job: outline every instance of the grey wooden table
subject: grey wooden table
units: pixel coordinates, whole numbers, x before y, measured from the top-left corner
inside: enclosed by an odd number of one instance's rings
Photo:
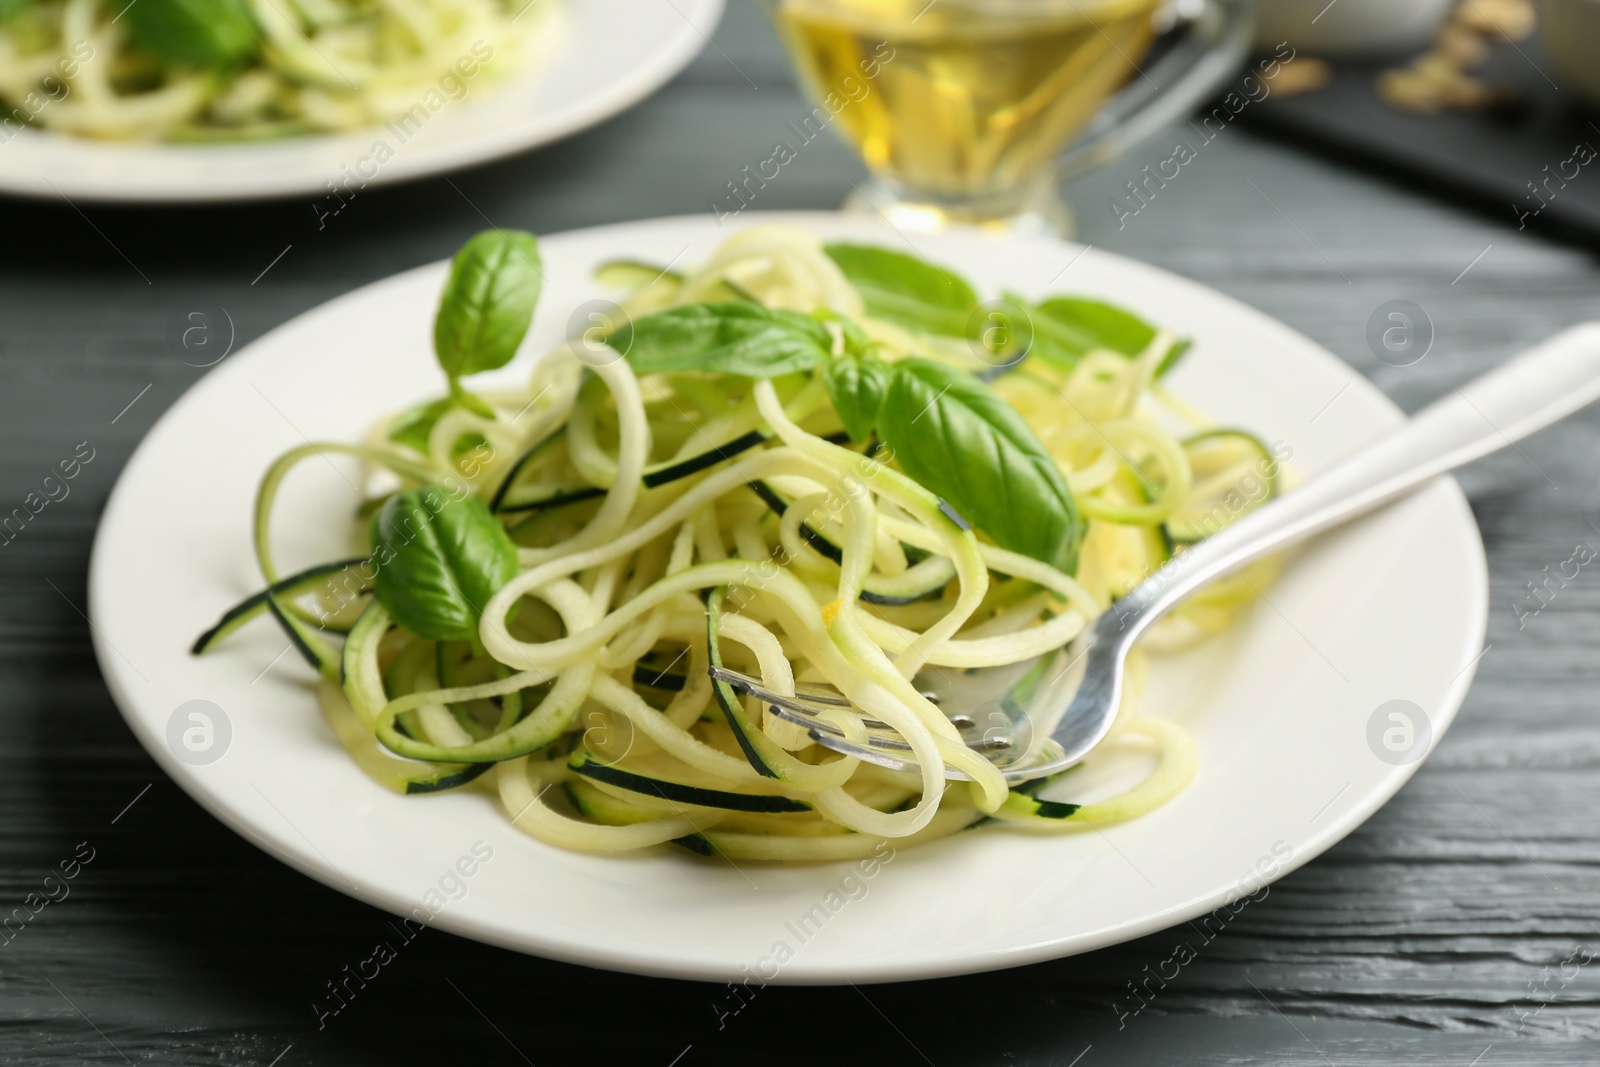
[[[0,550],[0,913],[42,891],[47,870],[93,852],[61,898],[0,945],[0,1064],[110,1063],[298,1065],[436,1062],[669,1064],[859,1062],[1103,1067],[1114,1064],[1571,1064],[1600,1062],[1600,883],[1600,722],[1600,577],[1587,568],[1521,629],[1511,604],[1580,542],[1600,547],[1600,411],[1592,411],[1462,474],[1487,543],[1493,600],[1488,651],[1457,725],[1416,779],[1368,824],[1247,909],[1141,1012],[1121,1026],[1112,1004],[1173,950],[1174,932],[1063,961],[974,978],[864,989],[769,989],[719,1029],[716,987],[627,977],[532,959],[429,931],[363,996],[319,1031],[310,1001],[384,932],[385,916],[284,868],[223,828],[166,778],[133,740],[100,681],[83,615],[86,559],[99,510],[123,462],[164,409],[203,374],[172,355],[168,316],[203,301],[228,307],[243,343],[328,297],[448,253],[485,221],[544,231],[699,210],[745,164],[765,159],[784,122],[805,110],[760,13],[738,0],[710,49],[668,89],[627,115],[558,146],[444,180],[362,194],[320,231],[308,201],[218,209],[124,210],[8,202],[0,266],[0,511],[15,506],[84,441],[94,454],[70,489]],[[1229,129],[1123,227],[1107,201],[1141,167],[1172,154],[1164,141],[1071,187],[1085,240],[1196,278],[1280,317],[1346,358],[1409,409],[1559,327],[1600,314],[1600,267],[1591,258]],[[832,208],[861,171],[843,148],[820,140],[760,194],[759,207]],[[1392,298],[1421,304],[1438,331],[1433,354],[1407,369],[1381,364],[1364,340],[1369,314]]]

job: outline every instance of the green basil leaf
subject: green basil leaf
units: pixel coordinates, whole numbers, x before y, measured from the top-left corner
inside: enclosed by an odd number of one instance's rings
[[[1034,343],[1031,353],[1069,370],[1091,349],[1107,349],[1131,358],[1141,355],[1156,337],[1157,329],[1132,313],[1104,302],[1084,298],[1056,297],[1042,302],[1034,308]],[[1180,340],[1171,347],[1157,370],[1158,377],[1171,368],[1189,347],[1190,341]]]
[[[1024,419],[1008,404],[973,375],[933,361],[914,358],[895,363],[878,417],[878,430],[907,474],[950,504],[963,518],[986,533],[1000,546],[1050,564],[1070,574],[1075,571],[1084,526],[1063,473]]]
[[[832,360],[825,366],[823,378],[834,408],[850,437],[857,441],[865,441],[874,430],[891,375],[890,365],[872,356],[861,357],[846,355]]]
[[[607,342],[624,356],[637,372],[707,371],[770,378],[808,369],[829,356],[834,338],[819,319],[793,311],[769,308],[743,301],[693,303],[667,309],[623,325],[611,334]]]
[[[457,406],[471,406],[461,404],[463,397],[482,406],[484,402],[471,394],[463,392],[415,406],[396,418],[389,428],[387,439],[410,447],[424,454],[428,453],[429,440],[434,426],[443,415]],[[452,448],[453,454],[458,456],[488,442],[480,434],[464,434],[457,439]],[[493,417],[493,410],[488,408],[488,417]]]
[[[201,67],[227,66],[251,58],[259,49],[261,35],[245,0],[136,0],[125,12],[129,45],[174,63]]]
[[[865,301],[868,314],[917,330],[953,336],[967,336],[969,319],[979,300],[971,285],[956,274],[912,256],[872,246],[835,243],[823,247]]]
[[[394,420],[387,435],[390,440],[407,446],[427,455],[430,434],[437,421],[454,406],[453,398],[446,397],[412,407]]]
[[[530,326],[543,281],[537,239],[525,231],[488,230],[472,237],[454,257],[435,323],[434,338],[437,357],[446,374],[452,379],[504,366],[513,358]]]
[[[454,500],[438,487],[402,492],[389,499],[373,518],[370,532],[376,569],[375,592],[397,623],[412,633],[427,640],[476,640],[481,610],[492,595],[518,572],[517,550],[504,529],[478,497]]]

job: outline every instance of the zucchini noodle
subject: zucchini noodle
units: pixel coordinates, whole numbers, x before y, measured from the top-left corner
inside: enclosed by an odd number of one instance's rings
[[[126,0],[16,0],[0,9],[0,119],[86,137],[123,140],[208,141],[254,140],[395,124],[403,144],[438,110],[526,67],[557,0],[229,0],[219,5],[231,28],[220,44],[196,44],[208,31],[173,23],[174,16],[135,10]],[[205,10],[174,5],[186,19],[205,18]],[[173,0],[137,0],[150,9]]]
[[[195,646],[202,652],[256,614],[272,614],[323,674],[319,699],[337,737],[369,776],[402,794],[474,788],[496,796],[518,828],[549,845],[601,853],[670,844],[738,860],[830,860],[870,855],[883,841],[919,845],[981,824],[1028,831],[1069,831],[1134,818],[1165,804],[1195,776],[1195,743],[1178,723],[1136,712],[1147,653],[1135,651],[1125,702],[1101,751],[1139,747],[1154,753],[1154,770],[1119,795],[1077,803],[1040,798],[1075,780],[1009,785],[924,691],[920,675],[1020,665],[1068,646],[1096,617],[1175,552],[1275,492],[1279,455],[1242,431],[1194,427],[1155,379],[1176,338],[1161,330],[1135,354],[1093,348],[1071,365],[1030,356],[992,378],[991,388],[1022,416],[1061,471],[1086,522],[1075,574],[995,543],[902,469],[891,451],[844,434],[818,369],[754,379],[723,373],[639,372],[616,350],[570,341],[538,359],[526,387],[481,393],[482,407],[448,407],[417,432],[414,412],[381,420],[360,446],[301,445],[269,469],[258,500],[256,546],[268,589],[233,610]],[[294,464],[331,450],[365,462],[374,496],[359,509],[363,519],[392,494],[418,488],[483,505],[514,543],[515,571],[488,596],[469,639],[427,639],[402,627],[373,590],[378,552],[341,587],[324,568],[283,576],[268,546],[272,504]],[[640,269],[623,311],[635,316],[711,300],[755,300],[770,308],[848,316],[890,362],[912,356],[983,368],[980,349],[876,319],[812,233],[784,226],[758,226],[733,236],[699,269],[683,276]],[[829,685],[850,703],[825,717],[857,741],[872,718],[901,736],[920,770],[895,771],[837,753],[709,673],[712,666],[745,672],[782,697]],[[1172,645],[1221,630],[1272,575],[1260,569],[1211,587],[1158,627]]]

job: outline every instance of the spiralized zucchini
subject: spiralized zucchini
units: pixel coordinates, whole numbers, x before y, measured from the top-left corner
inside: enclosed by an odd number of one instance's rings
[[[959,518],[873,440],[850,440],[816,369],[759,378],[692,372],[638,373],[621,354],[592,339],[562,344],[538,360],[526,387],[431,404],[381,421],[361,446],[302,445],[279,460],[264,479],[257,513],[257,549],[270,590],[240,605],[195,647],[202,652],[255,614],[271,611],[324,676],[321,701],[339,739],[372,778],[400,793],[489,788],[524,832],[559,847],[604,853],[671,843],[736,859],[827,860],[869,855],[884,841],[920,845],[976,825],[1058,831],[1136,818],[1173,798],[1195,774],[1194,744],[1179,724],[1136,713],[1145,654],[1134,655],[1127,701],[1099,754],[1131,746],[1155,753],[1154,771],[1128,792],[1082,804],[1039,798],[1044,781],[1013,790],[912,682],[919,673],[1017,664],[1061,648],[1175,550],[1162,523],[1177,510],[1240,512],[1214,474],[1203,483],[1219,502],[1197,499],[1181,420],[1156,399],[1153,382],[1176,339],[1159,329],[1136,355],[1092,348],[1070,364],[1031,355],[993,375],[992,389],[1022,415],[1064,474],[1087,525],[1075,575],[997,544]],[[373,493],[358,522],[403,489],[480,502],[516,544],[513,572],[481,606],[481,620],[465,639],[430,639],[397,625],[383,599],[381,554],[333,578],[279,575],[268,544],[272,506],[287,471],[302,459],[340,449],[369,463]],[[992,371],[992,353],[959,338],[932,336],[876,318],[815,235],[798,228],[762,225],[734,235],[699,269],[684,276],[615,264],[601,276],[629,282],[625,317],[730,298],[808,314],[823,309],[858,322],[881,360],[915,357]],[[922,773],[897,772],[836,754],[707,674],[713,662],[751,674],[780,695],[820,682],[837,688],[862,715],[890,724],[910,746]],[[1223,627],[1269,576],[1261,571],[1204,593],[1193,616],[1164,622],[1169,640],[1198,637]],[[1274,455],[1245,433],[1212,430],[1203,438],[1208,471],[1232,471],[1233,454],[1264,457],[1276,486]],[[841,710],[835,720],[849,733],[861,720]],[[946,782],[946,766],[967,772],[971,782]]]
[[[436,112],[523,68],[556,0],[215,0],[5,0],[0,5],[0,117],[8,139],[21,124],[100,139],[190,141],[253,140],[394,124],[400,144],[416,135]]]

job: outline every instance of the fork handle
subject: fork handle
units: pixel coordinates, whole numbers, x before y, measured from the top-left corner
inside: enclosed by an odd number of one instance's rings
[[[1600,323],[1581,323],[1534,347],[1429,405],[1402,427],[1285,495],[1245,516],[1171,560],[1127,596],[1106,617],[1117,616],[1123,641],[1131,641],[1188,595],[1268,553],[1359,516],[1448,471],[1499,450],[1600,399]]]

